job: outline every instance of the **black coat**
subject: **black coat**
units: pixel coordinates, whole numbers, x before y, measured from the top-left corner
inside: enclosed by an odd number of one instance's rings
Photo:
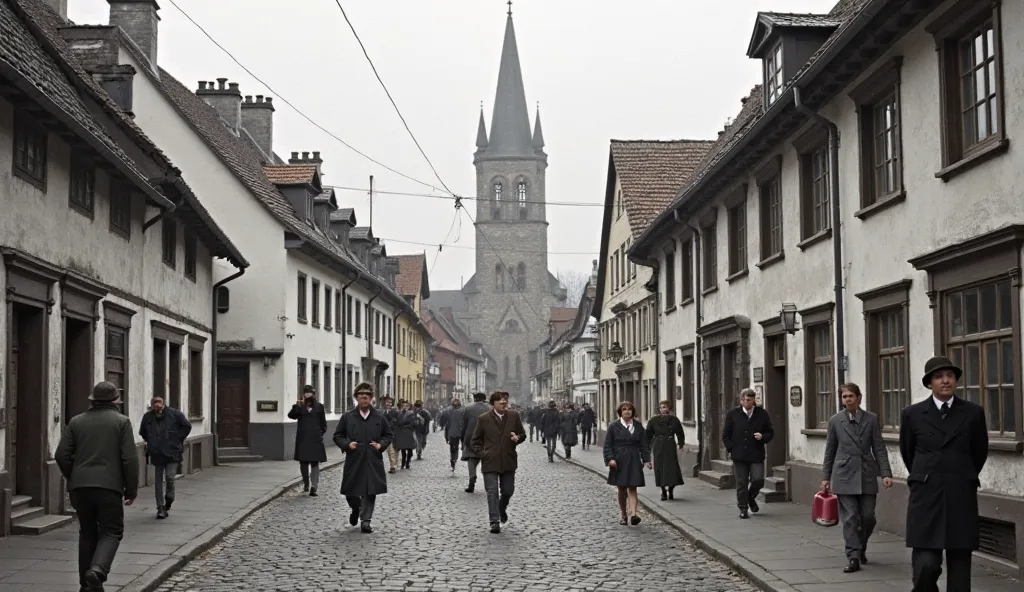
[[[929,398],[905,408],[902,413],[900,432],[900,452],[908,471],[907,546],[916,548],[974,550],[979,549],[979,531],[977,491],[980,486],[979,475],[986,463],[988,451],[988,433],[983,407],[956,397],[953,401],[947,417],[943,420],[933,398]]]
[[[366,419],[362,417],[357,407],[345,413],[339,421],[332,440],[346,455],[340,492],[344,496],[360,497],[387,493],[387,485],[383,454],[393,441],[393,433],[390,425],[381,413],[372,408]],[[371,441],[379,444],[380,449],[376,450],[370,445]],[[357,446],[353,451],[349,447],[353,441]]]
[[[577,430],[579,413],[575,411],[563,411],[561,417],[561,430],[560,428],[561,439],[564,446],[575,446],[578,442],[578,434]]]
[[[545,438],[549,438],[556,437],[559,433],[561,429],[561,414],[556,408],[548,408],[542,412],[540,420],[540,428]]]
[[[146,442],[146,455],[152,465],[163,465],[182,462],[183,456],[184,442],[190,433],[192,426],[183,413],[176,409],[169,407],[165,407],[161,417],[151,410],[144,415],[140,424],[139,436]]]
[[[683,476],[680,468],[678,456],[676,450],[684,448],[685,436],[680,420],[674,415],[657,415],[650,419],[647,425],[646,432],[647,438],[653,454],[653,462],[655,477],[655,485],[659,487],[672,487],[684,484]]]
[[[416,420],[422,421],[417,413],[411,411],[398,411],[395,415],[395,421],[390,424],[394,432],[394,445],[399,450],[416,450],[417,444],[415,434],[419,426]]]
[[[301,404],[294,404],[288,414],[288,418],[297,420],[297,426],[295,440],[294,460],[304,462],[326,462],[327,458],[323,438],[327,430],[327,424],[324,406],[320,403],[313,400],[311,405]]]
[[[623,487],[643,487],[645,483],[643,472],[643,464],[651,461],[650,452],[644,427],[639,420],[633,420],[634,430],[632,434],[618,419],[609,424],[603,447],[603,457],[606,465],[613,459],[616,463],[616,468],[609,468],[608,484]]]
[[[579,414],[579,424],[582,430],[587,431],[596,427],[596,414],[592,408],[584,408]]]
[[[422,423],[416,430],[417,433],[424,435],[428,435],[430,431],[430,426],[433,416],[425,409],[421,408],[418,410],[412,410],[422,419]]]
[[[773,438],[774,432],[769,415],[762,407],[755,406],[749,420],[742,406],[737,406],[726,415],[722,434],[723,442],[733,461],[751,463],[762,463],[765,459],[765,447]],[[758,440],[754,438],[754,433],[762,433],[762,439]]]

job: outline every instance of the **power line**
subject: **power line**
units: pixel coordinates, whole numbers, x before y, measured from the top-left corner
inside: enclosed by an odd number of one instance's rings
[[[461,216],[460,214],[461,206],[460,202],[456,202],[455,214],[453,218],[452,223],[445,237],[440,244],[437,245],[437,251],[435,254],[434,258],[428,271],[428,277],[432,272],[444,245],[450,236],[458,221],[460,229],[459,237],[456,238],[456,242],[460,236],[461,238]]]
[[[561,201],[517,200],[509,203],[521,203],[563,206],[592,207],[605,207],[604,203]],[[414,197],[425,197],[437,199],[452,200],[456,197],[449,195],[441,195],[424,193],[393,191],[384,191],[375,189],[373,193],[383,195],[405,196]],[[325,185],[325,187],[331,187],[337,190],[360,192],[367,192],[366,188],[351,187],[347,186]],[[492,200],[487,197],[467,196],[458,196],[464,200]]]
[[[356,148],[315,121],[292,103],[283,95],[255,74],[243,64],[228,50],[221,44],[173,0],[168,0],[170,4],[198,29],[209,40],[250,76],[262,85],[301,117],[318,129],[337,141],[350,150],[371,162],[401,177],[434,190],[441,190],[432,184],[417,179],[399,171],[377,160]]]
[[[380,237],[382,242],[405,244],[432,247],[439,247],[453,249],[476,250],[476,247],[472,246],[449,244],[445,243],[440,245],[433,243],[420,242],[395,239],[391,238]],[[555,252],[539,250],[506,249],[505,253],[527,254],[568,255],[599,255],[599,252]]]

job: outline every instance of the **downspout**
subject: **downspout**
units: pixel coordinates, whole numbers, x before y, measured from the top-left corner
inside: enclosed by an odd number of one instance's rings
[[[220,287],[242,276],[247,269],[243,266],[235,273],[214,284],[213,289],[213,296],[211,338],[212,343],[211,378],[211,432],[214,438],[213,461],[215,466],[219,465],[219,450],[217,424],[218,419],[217,414],[218,407],[217,402],[217,372],[219,356],[217,346],[218,320],[218,292]]]
[[[347,337],[350,329],[347,325],[349,317],[348,312],[343,308],[342,315],[343,313],[342,345],[341,347],[342,351],[341,362],[344,375],[344,380],[348,380],[347,359]],[[341,293],[341,305],[345,308],[347,301],[347,290],[350,286],[361,278],[361,273],[357,270],[351,280],[343,286]],[[346,411],[349,406],[349,402],[352,398],[352,392],[354,385],[345,384],[345,388],[341,389],[345,392],[342,404],[342,412]]]
[[[700,228],[689,222],[687,224],[694,233],[693,249],[694,269],[695,339],[694,358],[695,390],[697,407],[696,412],[698,440],[698,450],[697,463],[692,469],[693,477],[697,477],[702,469],[710,464],[705,462],[705,453],[708,449],[706,445],[706,440],[708,436],[705,432],[703,381],[704,379],[702,340],[699,331],[702,326],[702,298],[701,247],[702,236]]]
[[[846,383],[845,325],[842,256],[840,191],[839,170],[839,130],[836,124],[808,107],[801,101],[801,88],[793,87],[795,108],[827,128],[828,132],[829,167],[832,226],[834,281],[835,318],[834,322],[836,343],[835,345],[836,359],[837,386]],[[839,403],[837,399],[835,411],[839,409]]]

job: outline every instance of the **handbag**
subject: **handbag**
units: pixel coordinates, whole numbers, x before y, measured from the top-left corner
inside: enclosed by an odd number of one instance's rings
[[[827,489],[822,489],[814,497],[812,504],[811,519],[817,525],[825,527],[831,527],[838,524],[838,498]]]

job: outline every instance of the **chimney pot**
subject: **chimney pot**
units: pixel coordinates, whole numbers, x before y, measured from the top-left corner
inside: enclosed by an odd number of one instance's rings
[[[741,98],[741,105],[745,105],[748,99],[748,97],[745,97]]]
[[[309,158],[309,152],[302,152],[302,159],[304,160],[308,160]]]
[[[213,81],[209,81],[208,84],[208,90],[214,90],[215,88],[215,84]]]
[[[225,89],[225,85],[228,79],[226,78],[218,78],[217,80],[218,84],[218,88],[219,90],[223,90]]]
[[[319,151],[315,151],[311,154],[313,154],[313,159],[318,160],[320,160],[320,155],[321,153]]]
[[[204,81],[199,81],[199,90],[205,90],[206,88],[207,83]]]
[[[236,92],[240,91],[239,90],[239,84],[237,83],[230,83],[229,86],[229,90]]]
[[[264,96],[262,95],[256,95],[256,101],[259,103],[263,103],[264,101]]]
[[[252,103],[252,101],[253,97],[248,95],[246,96],[245,97],[245,103]]]
[[[266,97],[265,100],[266,103],[268,104],[272,103],[272,98],[270,97]]]
[[[299,153],[297,152],[292,152],[291,155],[291,159],[294,160],[298,160],[299,156]]]

